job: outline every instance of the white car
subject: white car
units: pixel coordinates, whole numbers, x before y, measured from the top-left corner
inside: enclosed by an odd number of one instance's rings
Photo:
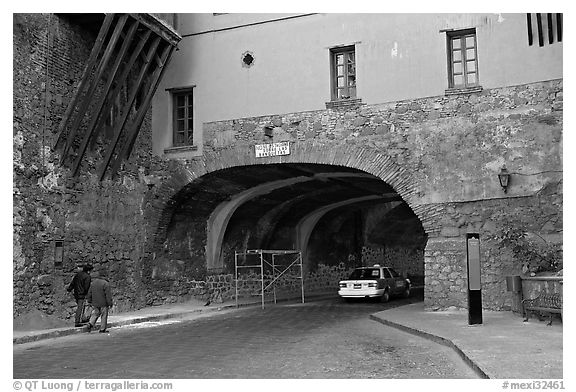
[[[391,295],[401,295],[405,297],[409,297],[411,284],[409,279],[403,277],[393,269],[376,264],[371,267],[365,267],[357,268],[353,271],[348,280],[343,280],[339,282],[339,296],[346,299],[351,298],[368,298],[379,297],[382,302],[387,302]]]

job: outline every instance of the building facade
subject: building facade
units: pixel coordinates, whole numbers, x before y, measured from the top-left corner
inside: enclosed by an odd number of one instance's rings
[[[487,309],[511,309],[512,295],[506,291],[505,275],[522,273],[523,263],[504,242],[510,230],[532,233],[554,247],[562,246],[562,185],[563,63],[562,14],[164,14],[182,38],[166,69],[130,155],[114,178],[99,180],[96,169],[103,151],[91,149],[75,178],[65,166],[45,164],[59,160],[58,152],[47,148],[69,99],[68,92],[79,78],[96,36],[58,16],[15,16],[15,109],[14,274],[16,315],[35,307],[49,313],[68,315],[72,306],[61,287],[78,261],[89,261],[109,267],[120,309],[183,300],[192,296],[230,299],[234,294],[235,252],[256,249],[295,249],[302,252],[305,291],[336,291],[337,280],[359,265],[385,262],[424,286],[426,308],[467,307],[467,237],[479,238],[482,305]],[[78,60],[61,75],[56,72],[61,58],[43,49],[49,32],[85,45],[53,45]],[[243,295],[258,294],[258,273],[244,279]],[[504,166],[510,174],[509,186],[504,190],[497,177]],[[293,279],[284,279],[283,289],[297,291]],[[64,255],[59,265],[55,263],[57,244]],[[46,57],[56,62],[46,73]],[[36,101],[34,91],[49,91]],[[38,62],[24,61],[33,52]]]

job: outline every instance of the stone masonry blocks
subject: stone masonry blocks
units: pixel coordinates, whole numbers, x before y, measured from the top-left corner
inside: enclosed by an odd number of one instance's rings
[[[427,308],[464,307],[466,298],[464,235],[468,229],[480,230],[484,261],[483,280],[487,283],[483,298],[486,308],[498,309],[503,305],[502,272],[515,271],[519,266],[490,241],[505,224],[555,236],[562,235],[561,155],[563,82],[558,80],[488,90],[464,96],[442,96],[345,108],[227,120],[203,124],[204,137],[203,157],[175,160],[152,155],[150,123],[144,123],[128,166],[145,167],[148,174],[160,180],[151,188],[129,169],[123,170],[119,179],[98,183],[89,166],[78,181],[66,181],[66,171],[51,164],[60,158],[48,152],[44,161],[40,159],[54,142],[55,129],[82,72],[95,37],[84,29],[52,14],[31,14],[14,16],[14,255],[13,266],[14,315],[35,309],[69,318],[75,306],[63,288],[75,266],[86,258],[111,268],[114,295],[124,309],[178,301],[191,296],[230,296],[231,278],[180,274],[180,260],[171,258],[164,242],[179,191],[207,173],[235,166],[291,162],[323,163],[358,168],[379,177],[395,188],[419,218],[429,238],[424,257]],[[470,191],[493,183],[502,156],[511,161],[511,170],[524,174],[547,172],[543,175],[514,177],[516,189],[521,188],[523,193],[490,201],[471,197]],[[252,145],[262,142],[262,128],[276,123],[294,147],[289,156],[255,159]],[[350,272],[334,267],[319,267],[314,276],[307,277],[307,285],[332,290],[331,283]],[[63,269],[53,269],[51,240],[65,234],[65,258]],[[151,286],[149,282],[159,257],[166,257],[174,280],[159,278]],[[50,109],[46,117],[47,133],[42,133],[45,106]],[[55,178],[53,187],[42,187],[48,177]],[[460,203],[451,203],[435,196],[440,193]],[[99,158],[97,149],[88,155],[94,162]],[[226,138],[215,137],[216,132],[227,132]],[[200,249],[203,241],[197,240],[193,247]],[[200,233],[206,228],[199,224],[195,229]],[[454,237],[441,236],[443,230]],[[400,253],[390,251],[391,259]]]

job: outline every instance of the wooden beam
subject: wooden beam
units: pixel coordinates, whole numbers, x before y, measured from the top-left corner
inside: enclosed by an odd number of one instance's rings
[[[70,131],[69,137],[67,139],[61,158],[60,164],[63,163],[72,145],[76,135],[80,127],[86,111],[92,102],[92,98],[98,86],[98,82],[101,78],[105,68],[112,54],[113,50],[128,17],[126,13],[125,15],[121,16],[116,26],[109,42],[94,74],[87,92],[83,99],[75,121]]]
[[[63,133],[76,105],[77,102],[94,67],[96,63],[98,56],[113,20],[116,14],[107,14],[97,36],[95,43],[81,77],[80,82],[76,87],[73,97],[70,101],[59,125],[58,134],[59,135],[53,148],[56,150],[62,145]]]
[[[553,24],[552,13],[547,13],[547,18],[548,36],[548,40],[549,44],[553,44],[554,42],[554,33]]]
[[[147,30],[141,38],[130,59],[124,67],[121,75],[116,82],[116,86],[112,92],[111,97],[115,97],[119,95],[121,91],[123,85],[133,68],[136,61],[139,57],[141,53],[151,34],[151,30]],[[108,113],[115,102],[111,99],[107,101],[105,106],[102,113]],[[103,121],[96,124],[95,138],[99,134],[103,126]]]
[[[130,111],[129,110],[125,110],[120,121],[116,125],[114,129],[113,141],[111,143],[108,148],[107,153],[100,171],[99,177],[101,182],[104,177],[105,173],[113,153],[115,149]],[[161,40],[161,38],[157,36],[149,49],[147,58],[134,85],[136,86],[132,91],[127,103],[127,108],[131,108],[135,99],[137,92],[152,61],[153,56]]]
[[[544,46],[544,41],[542,24],[541,15],[542,14],[538,13],[536,14],[537,22],[538,37],[539,45],[540,47]]]
[[[529,13],[527,13],[527,24],[528,42],[529,46],[533,45],[533,40],[532,21],[531,14]]]
[[[112,167],[112,175],[115,175],[120,165],[120,161],[123,159],[127,160],[130,155],[141,125],[150,106],[153,97],[161,80],[173,51],[176,48],[172,46],[167,46],[162,54],[161,63],[155,71],[151,79],[151,86],[147,93],[144,103],[141,106],[135,120],[132,125],[128,133],[127,139],[123,146],[122,151],[118,156]]]
[[[73,176],[77,175],[81,162],[86,150],[86,148],[94,130],[94,128],[102,112],[103,105],[110,89],[120,65],[127,53],[139,23],[138,21],[134,20],[127,33],[124,39],[124,41],[119,51],[116,55],[116,59],[109,73],[107,82],[100,95],[98,102],[95,104],[90,117],[91,121],[88,126],[73,166]],[[111,100],[115,98],[115,96],[111,96]]]
[[[182,38],[176,31],[174,28],[164,21],[154,15],[147,13],[135,13],[130,16],[140,21],[143,25],[147,26],[150,30],[159,36],[163,38],[163,40],[173,46],[176,46]]]

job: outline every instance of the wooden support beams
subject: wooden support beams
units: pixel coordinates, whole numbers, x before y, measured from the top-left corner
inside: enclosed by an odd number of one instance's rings
[[[97,61],[99,53],[114,19],[115,14],[107,14],[97,37],[86,66],[84,69],[81,79],[75,90],[73,97],[68,106],[66,111],[63,116],[58,129],[59,136],[54,147],[56,151],[65,140],[63,137],[63,133],[78,101],[82,95],[85,86]]]
[[[145,115],[150,105],[153,96],[166,69],[167,63],[174,49],[174,46],[166,46],[163,52],[159,62],[157,62],[157,67],[150,80],[150,87],[148,90],[143,103],[139,109],[135,119],[131,127],[127,133],[127,139],[123,145],[122,149],[112,166],[111,175],[114,176],[117,172],[119,168],[121,160],[125,160],[128,159],[132,149]]]
[[[138,59],[143,52],[144,47],[148,42],[151,35],[151,31],[145,31],[139,39],[138,43],[127,63],[125,65],[122,74],[115,80],[116,85],[110,96],[111,98],[119,96],[124,86],[127,85],[127,79]],[[115,99],[108,99],[105,108],[103,109],[103,113],[109,113],[115,104]],[[104,121],[101,121],[96,124],[95,138],[99,133],[104,126]],[[112,119],[113,123],[116,123],[117,117]]]
[[[130,113],[126,109],[114,128],[113,139],[108,148],[99,174],[100,180],[103,180],[105,174],[115,149],[118,143],[127,120]],[[149,49],[143,66],[136,80],[133,85],[129,100],[128,98],[129,107],[131,107],[136,97],[136,95],[149,67],[152,62],[152,58],[160,42],[160,37],[156,37],[156,38]]]
[[[86,150],[88,143],[96,125],[96,123],[101,116],[102,108],[121,63],[126,55],[139,23],[138,21],[133,21],[118,53],[115,61],[109,73],[107,82],[101,93],[97,103],[94,106],[90,116],[91,120],[90,124],[88,126],[75,161],[73,167],[73,176],[77,175],[81,160]]]
[[[55,145],[55,150],[61,150],[60,163],[66,166],[70,165],[72,176],[78,176],[88,151],[94,150],[93,158],[101,161],[99,175],[101,181],[109,170],[110,162],[114,164],[113,174],[117,171],[123,160],[127,159],[138,135],[142,123],[169,59],[181,38],[170,26],[150,14],[108,14],[104,19],[81,79],[75,93],[60,123],[58,140]],[[112,130],[111,136],[108,131],[103,136],[102,129]]]
[[[540,47],[544,46],[544,41],[542,23],[542,18],[540,13],[536,13],[537,28],[539,45]]]
[[[169,25],[161,20],[155,16],[151,14],[130,14],[130,16],[134,18],[147,27],[151,31],[156,35],[160,36],[164,41],[172,46],[176,47],[181,39],[180,35]]]
[[[527,13],[527,24],[528,42],[529,46],[533,45],[533,35],[532,22],[532,18],[530,13]]]
[[[64,162],[78,132],[82,122],[84,120],[86,111],[93,101],[99,82],[110,59],[116,43],[122,31],[122,29],[127,19],[127,15],[121,16],[115,27],[111,38],[110,39],[102,57],[94,73],[84,99],[80,103],[80,107],[65,144],[60,163]]]

